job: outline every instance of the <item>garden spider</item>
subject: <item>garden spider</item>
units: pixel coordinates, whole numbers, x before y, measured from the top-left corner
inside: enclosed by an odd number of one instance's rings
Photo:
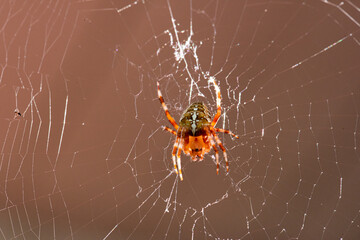
[[[181,151],[184,151],[184,153],[191,156],[193,161],[203,160],[204,155],[210,151],[213,147],[215,153],[217,168],[217,174],[219,174],[219,154],[215,142],[219,145],[223,152],[226,166],[227,173],[229,170],[229,165],[225,148],[216,133],[216,132],[220,132],[229,134],[236,138],[240,138],[229,130],[217,128],[215,126],[221,114],[221,95],[219,86],[216,83],[214,78],[210,78],[210,80],[214,85],[217,97],[217,111],[212,122],[208,109],[204,103],[200,102],[196,102],[191,104],[182,115],[180,119],[179,126],[170,114],[162,96],[159,85],[157,81],[157,90],[158,96],[169,122],[173,125],[176,131],[164,126],[164,129],[176,136],[176,139],[173,147],[172,158],[173,163],[176,174],[179,174],[181,181],[183,178],[181,167]],[[177,155],[177,160],[175,156],[175,155]]]

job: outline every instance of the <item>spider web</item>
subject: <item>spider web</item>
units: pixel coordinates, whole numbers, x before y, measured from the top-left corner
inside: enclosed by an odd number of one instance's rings
[[[316,0],[295,1],[291,0],[207,1],[5,1],[0,3],[0,218],[0,239],[356,239],[360,237],[360,145],[360,91],[360,5],[358,1]],[[171,158],[174,136],[162,130],[162,124],[170,127],[157,97],[155,84],[158,80],[170,113],[177,120],[192,101],[203,101],[214,115],[216,108],[216,96],[211,80],[215,78],[222,92],[222,115],[217,126],[238,133],[240,140],[225,134],[218,134],[227,150],[231,170],[226,174],[222,153],[220,173],[217,177],[213,150],[202,162],[192,163],[187,156],[181,156],[185,180],[180,182],[173,170]]]

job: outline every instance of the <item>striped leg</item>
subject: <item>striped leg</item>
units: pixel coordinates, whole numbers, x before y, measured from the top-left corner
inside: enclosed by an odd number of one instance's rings
[[[216,128],[213,129],[217,132],[221,132],[224,133],[229,134],[238,139],[239,139],[239,136],[235,134],[228,130]]]
[[[219,145],[223,152],[224,157],[226,165],[226,169],[228,173],[229,171],[229,164],[228,162],[226,150],[218,136],[216,134],[214,130],[212,130],[212,133],[215,139],[217,144]]]
[[[177,132],[165,126],[163,126],[163,129],[175,135],[178,135],[175,133]]]
[[[212,76],[210,79],[210,81],[214,84],[215,92],[216,90],[217,100],[216,99],[217,107],[217,111],[211,124],[213,126],[215,126],[217,122],[221,115],[221,96],[220,89],[215,80]]]
[[[159,85],[159,82],[157,82],[157,86],[158,90],[157,89],[159,99],[161,103],[167,117],[169,121],[174,127],[177,131],[178,128],[178,124],[175,121],[170,114],[166,105],[162,96]]]
[[[182,147],[182,143],[180,139],[180,142],[177,154],[177,162],[179,169],[179,173],[180,179],[182,182],[183,178],[181,167],[181,157]]]
[[[176,174],[178,174],[177,166],[176,161],[176,156],[175,158],[177,149],[178,148],[179,138],[177,137],[173,148],[172,155],[172,159],[174,167]]]
[[[219,152],[215,144],[213,137],[211,137],[210,140],[213,150],[214,148],[216,161],[217,169],[216,171],[218,176],[219,173],[219,167],[220,169],[219,164],[219,155],[218,151]]]

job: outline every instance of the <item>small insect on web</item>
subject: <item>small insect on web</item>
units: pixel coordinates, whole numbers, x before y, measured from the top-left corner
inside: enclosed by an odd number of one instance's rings
[[[178,125],[170,114],[162,96],[160,89],[159,82],[157,82],[158,96],[167,117],[169,121],[177,131],[175,131],[165,126],[163,129],[175,135],[176,139],[173,148],[172,155],[172,159],[175,171],[180,176],[181,181],[183,178],[181,167],[181,153],[183,150],[185,154],[191,156],[193,161],[202,161],[205,154],[209,152],[213,147],[215,153],[217,168],[217,174],[219,174],[219,152],[216,144],[220,147],[223,152],[226,166],[227,173],[229,170],[229,165],[226,150],[216,132],[220,132],[229,134],[238,139],[239,137],[230,131],[225,129],[215,128],[217,122],[221,115],[221,96],[220,89],[213,77],[209,81],[213,83],[217,97],[217,111],[212,121],[207,106],[201,102],[192,103],[185,111],[182,115]]]
[[[18,116],[22,117],[20,116],[22,116],[20,111],[17,109],[14,110],[15,116],[15,117]]]

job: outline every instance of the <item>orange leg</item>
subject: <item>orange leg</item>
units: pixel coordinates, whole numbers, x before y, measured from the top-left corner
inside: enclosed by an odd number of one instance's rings
[[[217,148],[213,139],[213,137],[211,137],[210,140],[213,150],[214,148],[216,161],[217,169],[216,171],[218,176],[219,173],[219,167],[220,169],[219,162],[219,155],[218,151],[219,152]]]
[[[165,126],[163,126],[163,129],[175,135],[176,137],[177,134],[175,133],[177,132]]]
[[[228,130],[216,128],[213,129],[217,132],[221,132],[224,133],[229,134],[238,139],[240,138],[238,137],[240,136],[236,135],[230,131]]]
[[[157,82],[157,86],[158,90],[157,89],[159,99],[161,103],[167,117],[169,121],[174,127],[177,131],[178,128],[178,125],[171,115],[170,114],[166,105],[162,96],[159,85],[159,82]]]
[[[226,169],[228,173],[229,171],[229,164],[228,162],[226,150],[218,136],[216,134],[214,130],[212,128],[211,131],[212,132],[214,139],[215,137],[216,142],[220,147],[223,152],[224,157],[226,165]]]
[[[214,84],[215,92],[216,90],[217,100],[216,99],[217,107],[217,111],[211,124],[213,126],[215,126],[217,122],[221,115],[221,96],[220,89],[216,82],[214,78],[210,78],[210,81]]]
[[[179,169],[179,174],[181,182],[183,179],[183,177],[181,167],[181,159],[182,145],[181,140],[179,140],[180,142],[177,154],[177,161]]]
[[[179,138],[177,137],[173,148],[172,155],[172,159],[174,167],[176,174],[178,174],[177,166],[176,161],[176,157],[175,157],[178,146],[179,140]]]

